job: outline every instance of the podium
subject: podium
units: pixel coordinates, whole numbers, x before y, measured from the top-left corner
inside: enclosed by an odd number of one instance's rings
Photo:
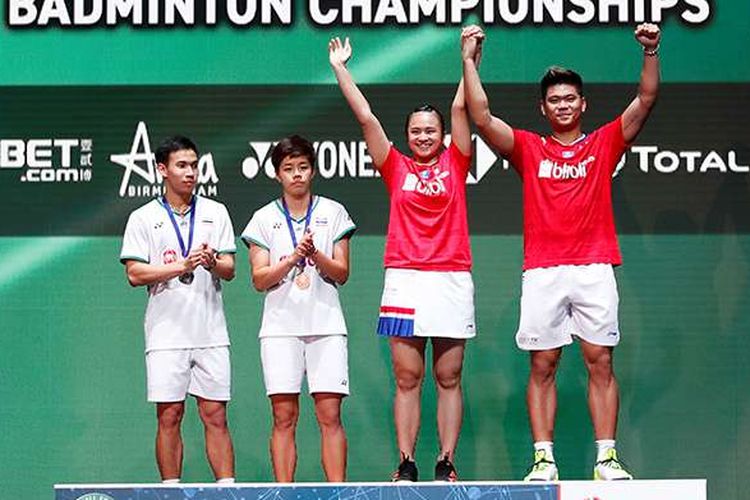
[[[641,480],[612,482],[594,481],[565,481],[545,483],[505,482],[460,482],[454,483],[432,482],[404,483],[369,482],[355,483],[299,483],[289,484],[267,483],[238,483],[231,485],[218,485],[213,483],[165,485],[159,484],[61,484],[54,487],[56,500],[288,500],[706,500],[706,479],[689,480]]]

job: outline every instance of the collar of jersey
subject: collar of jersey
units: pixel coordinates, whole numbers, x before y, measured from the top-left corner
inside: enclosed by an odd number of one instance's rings
[[[313,204],[312,208],[310,212],[312,214],[316,207],[319,201],[320,197],[316,195],[313,195]],[[282,214],[282,215],[286,216],[282,205],[280,199],[276,199],[275,204],[276,206]],[[305,222],[305,217],[304,215],[298,219],[291,217],[292,221],[299,224]]]
[[[178,212],[166,201],[166,207],[175,215],[180,217],[184,217],[190,213],[192,209],[192,197],[191,199],[191,203],[189,203],[186,210],[182,213]],[[165,201],[163,197],[161,196],[156,199],[163,207]],[[194,198],[197,195],[193,195]],[[197,197],[196,202],[197,204]]]
[[[559,145],[565,147],[571,147],[584,140],[587,136],[587,134],[583,133],[582,134],[582,135],[572,142],[567,144],[562,142],[552,135],[548,137],[553,140]]]

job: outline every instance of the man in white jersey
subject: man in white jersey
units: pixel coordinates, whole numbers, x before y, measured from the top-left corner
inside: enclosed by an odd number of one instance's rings
[[[215,477],[219,483],[234,483],[234,454],[226,417],[226,405],[230,398],[229,340],[223,308],[221,281],[234,279],[234,254],[236,250],[233,228],[226,208],[221,203],[192,194],[197,181],[198,149],[187,137],[175,136],[165,140],[155,152],[158,170],[164,180],[165,194],[131,213],[126,226],[120,258],[125,265],[129,283],[133,286],[147,286],[148,302],[145,317],[146,358],[148,401],[156,403],[157,414],[156,459],[163,483],[178,483],[181,477],[183,448],[180,430],[187,394],[194,395],[205,430],[206,452]]]
[[[594,430],[597,453],[592,476],[599,480],[630,480],[632,476],[619,461],[615,447],[615,440],[619,402],[619,390],[613,367],[613,351],[620,339],[617,308],[619,300],[613,267],[622,263],[614,222],[611,193],[612,178],[619,160],[643,127],[656,101],[659,87],[659,45],[661,34],[659,26],[645,23],[636,27],[634,35],[643,50],[638,93],[618,117],[588,134],[583,132],[582,120],[587,108],[582,79],[575,71],[558,67],[550,67],[540,82],[540,111],[549,123],[552,133],[546,136],[515,128],[490,112],[487,96],[482,87],[475,62],[484,38],[482,30],[476,26],[466,27],[462,34],[462,52],[467,105],[472,119],[488,142],[513,164],[523,184],[524,255],[520,318],[516,339],[518,347],[530,353],[530,373],[527,391],[527,403],[534,442],[534,459],[526,480],[550,481],[559,479],[553,452],[553,437],[557,398],[555,378],[564,346],[578,340],[588,374],[588,402]]]
[[[256,211],[242,234],[243,241],[248,245],[252,280],[256,290],[266,292],[260,333],[262,365],[266,390],[272,404],[273,422],[270,451],[275,479],[279,482],[293,482],[297,459],[295,434],[299,413],[299,397],[305,373],[314,404],[321,435],[321,458],[326,480],[334,482],[345,481],[347,444],[340,416],[342,398],[349,394],[346,327],[339,300],[337,287],[345,283],[349,275],[349,240],[356,228],[345,208],[333,200],[312,194],[311,185],[314,175],[315,151],[310,141],[295,135],[281,140],[272,150],[272,161],[283,195]]]

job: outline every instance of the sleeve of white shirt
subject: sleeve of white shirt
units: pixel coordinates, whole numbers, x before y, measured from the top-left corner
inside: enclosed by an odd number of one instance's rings
[[[236,247],[234,230],[232,224],[228,211],[223,204],[221,212],[222,216],[219,222],[218,243],[216,250],[220,254],[232,254],[236,253]]]
[[[266,225],[262,223],[262,209],[255,212],[242,233],[241,238],[248,247],[252,244],[255,244],[267,250],[270,250],[270,240],[267,233]]]
[[[130,216],[126,225],[120,256],[120,261],[124,263],[129,260],[139,261],[146,263],[150,263],[148,226],[138,214],[134,211]]]
[[[346,237],[350,237],[356,230],[356,225],[343,205],[338,204],[338,208],[334,223],[332,232],[334,245],[337,242]]]

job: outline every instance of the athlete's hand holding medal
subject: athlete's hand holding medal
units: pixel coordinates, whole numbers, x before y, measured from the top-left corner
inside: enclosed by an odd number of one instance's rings
[[[292,258],[296,269],[295,273],[294,282],[297,287],[303,290],[309,288],[310,284],[310,278],[305,272],[306,263],[308,258],[315,254],[317,251],[314,244],[312,232],[308,228],[305,232],[304,235],[295,248]]]

